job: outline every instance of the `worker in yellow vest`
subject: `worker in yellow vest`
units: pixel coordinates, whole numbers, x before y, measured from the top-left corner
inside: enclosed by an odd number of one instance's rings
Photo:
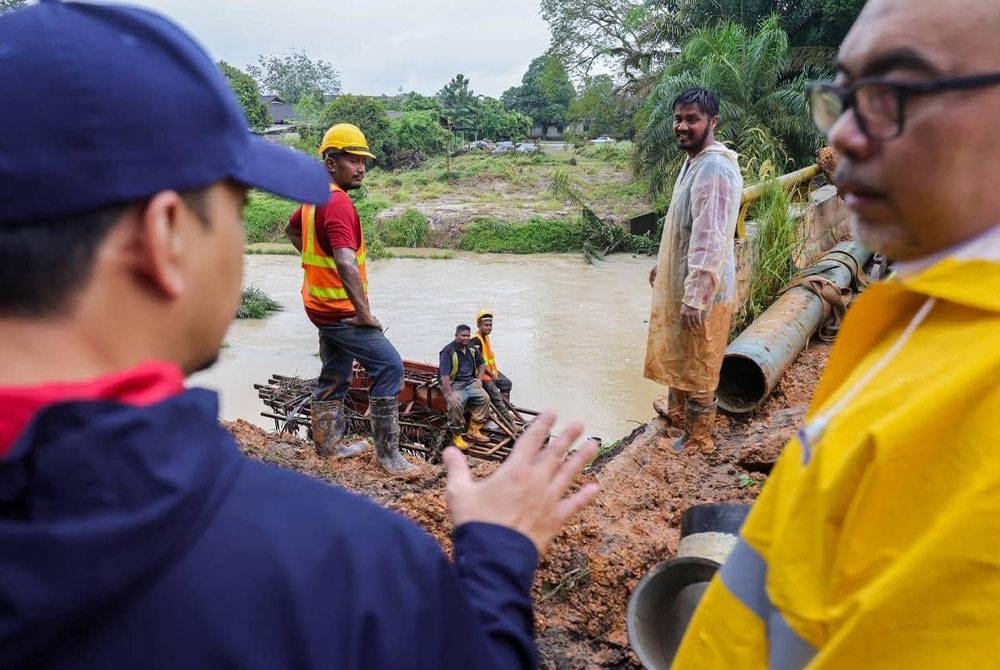
[[[467,325],[461,324],[456,327],[454,340],[444,347],[439,354],[439,369],[441,388],[448,405],[449,422],[454,445],[462,449],[469,447],[464,438],[478,444],[489,444],[489,437],[481,431],[489,415],[490,399],[482,385],[485,363],[479,350],[470,346],[471,328]],[[464,416],[467,408],[470,412],[469,429],[463,434],[465,420]]]
[[[494,405],[503,416],[509,420],[511,419],[507,405],[509,401],[512,385],[512,381],[498,369],[495,355],[490,338],[493,328],[494,314],[489,310],[483,309],[476,314],[477,333],[471,339],[470,346],[474,347],[479,349],[485,362],[485,369],[482,382],[484,388],[489,395]]]
[[[330,197],[325,206],[302,205],[291,217],[285,233],[301,254],[304,276],[302,296],[307,315],[318,328],[322,368],[311,403],[311,426],[317,454],[323,457],[349,457],[359,454],[366,446],[365,441],[345,442],[347,427],[344,400],[352,380],[354,360],[358,361],[374,381],[369,394],[378,462],[390,474],[403,474],[415,467],[402,456],[399,450],[398,395],[404,381],[401,356],[384,335],[381,324],[372,314],[368,297],[365,244],[359,216],[347,192],[361,186],[366,172],[366,159],[375,158],[362,131],[352,124],[340,123],[331,127],[323,137],[319,153],[331,178]]]

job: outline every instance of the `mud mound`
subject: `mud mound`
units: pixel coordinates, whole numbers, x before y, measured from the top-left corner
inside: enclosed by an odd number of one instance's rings
[[[787,436],[796,431],[828,354],[828,345],[814,345],[800,356],[762,409],[749,419],[721,416],[717,432],[718,453],[707,457],[698,453],[673,453],[669,440],[660,436],[652,425],[636,431],[616,449],[616,454],[598,460],[583,479],[597,479],[603,487],[595,502],[559,535],[540,564],[533,592],[537,610],[537,629],[543,669],[640,668],[628,647],[624,612],[628,596],[641,577],[655,564],[675,555],[681,516],[688,507],[703,502],[750,502],[756,497]],[[445,474],[441,466],[424,465],[418,478],[412,481],[386,477],[378,467],[372,450],[355,458],[328,463],[316,458],[310,443],[295,437],[269,434],[242,420],[225,424],[249,455],[338,484],[402,513],[421,525],[450,553],[451,522],[445,501]],[[498,466],[491,463],[472,463],[472,471],[481,478]]]

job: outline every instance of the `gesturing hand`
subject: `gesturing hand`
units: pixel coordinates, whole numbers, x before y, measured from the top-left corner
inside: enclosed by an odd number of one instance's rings
[[[472,477],[464,457],[459,450],[449,446],[442,456],[447,469],[447,498],[455,526],[474,521],[499,524],[517,530],[531,539],[541,555],[567,521],[589,504],[598,491],[597,483],[588,483],[573,494],[564,498],[566,492],[585,465],[597,455],[597,445],[589,440],[567,459],[570,446],[582,434],[583,426],[577,422],[571,423],[542,450],[542,445],[556,419],[555,412],[548,410],[541,414],[518,440],[506,461],[489,477],[476,481]]]

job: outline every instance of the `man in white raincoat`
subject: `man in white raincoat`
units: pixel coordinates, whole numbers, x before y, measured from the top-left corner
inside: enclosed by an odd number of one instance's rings
[[[654,403],[654,408],[668,419],[671,425],[687,431],[675,447],[693,446],[708,454],[715,451],[713,432],[716,409],[715,395],[732,315],[735,284],[734,238],[743,185],[736,154],[714,139],[714,131],[719,120],[717,95],[705,89],[694,88],[683,91],[673,102],[675,139],[688,156],[675,184],[661,240],[657,263],[650,273],[653,294],[644,373],[647,378],[670,387],[666,404],[661,396]]]

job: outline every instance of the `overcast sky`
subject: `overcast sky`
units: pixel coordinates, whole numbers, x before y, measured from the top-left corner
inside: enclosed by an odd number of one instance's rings
[[[194,34],[215,58],[242,68],[257,61],[258,54],[278,54],[301,48],[310,58],[331,62],[340,72],[343,92],[358,94],[394,94],[400,89],[433,95],[458,72],[467,75],[475,92],[497,97],[509,87],[518,85],[531,60],[547,50],[550,40],[547,24],[539,17],[539,0],[327,0],[129,0],[165,14]]]

